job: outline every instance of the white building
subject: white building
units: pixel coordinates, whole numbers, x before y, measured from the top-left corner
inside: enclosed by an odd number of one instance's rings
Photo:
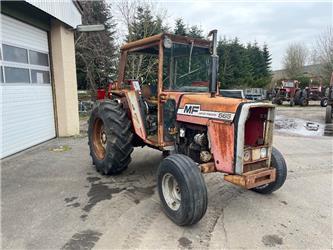
[[[75,58],[74,41],[74,28],[81,23],[81,17],[82,9],[78,2],[69,0],[54,0],[50,1],[44,0],[29,0],[25,1],[1,1],[0,50],[0,159],[40,143],[58,136],[71,136],[79,133],[79,125]]]

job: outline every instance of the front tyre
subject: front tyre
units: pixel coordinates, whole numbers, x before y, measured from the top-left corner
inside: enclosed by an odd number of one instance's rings
[[[300,105],[303,106],[308,106],[308,100],[306,98],[302,97],[301,99],[300,97]]]
[[[322,98],[320,101],[321,108],[322,107],[327,107],[328,103],[328,99],[326,98]]]
[[[132,141],[133,135],[131,131],[131,123],[129,120],[125,111],[119,103],[107,100],[103,101],[98,101],[93,109],[89,120],[88,135],[88,142],[92,159],[97,171],[106,175],[117,174],[125,170],[129,164],[131,160],[130,156],[133,150]]]
[[[271,167],[275,168],[276,170],[276,179],[274,182],[260,186],[254,188],[250,190],[263,194],[269,194],[281,188],[285,181],[287,176],[287,166],[285,161],[282,155],[277,149],[273,147],[272,150],[271,163]]]
[[[207,207],[207,189],[202,175],[196,163],[192,159],[185,155],[179,154],[174,154],[163,159],[158,169],[157,176],[158,191],[164,212],[175,224],[182,226],[191,225],[197,223],[205,214]]]
[[[290,105],[292,108],[295,104],[295,103],[294,99],[291,99],[290,101]]]
[[[332,115],[333,117],[332,109],[332,105],[328,105],[326,108],[325,119],[325,123],[330,124],[328,123],[332,123]]]

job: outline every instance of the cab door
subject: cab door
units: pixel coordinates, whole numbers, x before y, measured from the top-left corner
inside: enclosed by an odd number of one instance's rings
[[[175,134],[176,128],[176,99],[173,93],[168,92],[163,90],[163,75],[167,74],[167,69],[163,68],[164,54],[163,40],[161,40],[159,48],[159,56],[158,79],[158,141],[161,146],[165,147],[174,145]]]

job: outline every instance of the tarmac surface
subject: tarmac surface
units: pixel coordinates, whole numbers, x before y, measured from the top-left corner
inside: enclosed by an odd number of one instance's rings
[[[222,174],[205,174],[209,197],[207,213],[199,223],[190,227],[178,227],[166,217],[161,209],[156,187],[155,173],[162,156],[161,152],[146,148],[135,149],[130,166],[123,174],[109,177],[98,174],[93,168],[89,154],[86,137],[55,139],[7,158],[1,162],[1,209],[2,249],[185,249],[240,249],[332,249],[332,194],[333,138],[319,134],[304,135],[279,128],[275,130],[274,145],[283,153],[288,165],[288,176],[284,186],[272,195],[261,195],[238,187],[223,181]],[[298,118],[302,120],[316,122],[323,126],[324,108],[312,106],[307,108],[293,107],[279,107],[277,120]]]

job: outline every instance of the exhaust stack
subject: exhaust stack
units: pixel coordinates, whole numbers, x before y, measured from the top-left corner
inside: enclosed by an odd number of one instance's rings
[[[212,52],[210,65],[209,78],[209,92],[211,93],[211,97],[214,97],[217,92],[218,71],[218,60],[219,58],[217,54],[217,31],[216,29],[209,32],[208,37],[212,36]]]

